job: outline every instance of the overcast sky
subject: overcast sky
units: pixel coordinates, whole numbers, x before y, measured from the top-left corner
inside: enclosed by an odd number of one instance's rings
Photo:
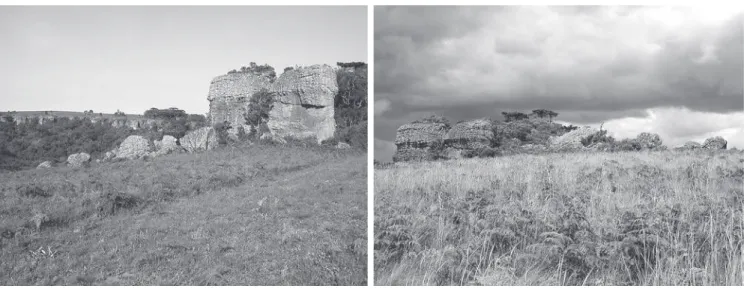
[[[262,7],[258,6],[126,7],[4,7],[0,8],[0,111],[43,110],[113,112],[119,109],[126,113],[139,114],[152,107],[178,107],[190,113],[205,114],[208,110],[207,92],[212,78],[253,62],[272,65],[280,74],[286,66],[321,64],[333,65],[337,62],[367,61],[367,6],[345,7]]]
[[[644,131],[660,134],[665,144],[672,147],[690,140],[699,141],[714,135],[724,136],[732,147],[744,148],[743,46],[742,13],[727,7],[716,8],[694,7],[564,7],[528,6],[490,7],[379,7],[375,8],[375,160],[390,161],[395,148],[393,144],[396,130],[402,124],[436,113],[455,121],[483,117],[500,116],[502,111],[530,111],[539,107],[559,112],[558,120],[579,125],[605,126],[617,138],[633,137]]]

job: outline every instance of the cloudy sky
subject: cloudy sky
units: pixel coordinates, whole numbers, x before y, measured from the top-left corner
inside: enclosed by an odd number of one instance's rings
[[[565,7],[529,6],[494,7],[380,7],[375,9],[375,133],[375,160],[389,161],[394,150],[395,130],[402,124],[436,113],[455,121],[481,117],[500,116],[502,111],[530,111],[539,107],[559,112],[558,120],[572,124],[598,126],[602,123],[616,138],[634,137],[642,131],[658,133],[669,147],[673,147],[690,140],[701,141],[716,134],[725,137],[731,146],[744,148],[743,44],[742,13],[729,7],[624,7],[602,6]]]
[[[142,113],[149,108],[179,107],[190,113],[205,114],[208,110],[207,95],[211,78],[253,62],[272,65],[280,74],[284,67],[296,65],[333,64],[337,62],[367,61],[367,6],[345,7],[275,7],[247,6],[135,7],[13,7],[3,6],[0,12],[0,111],[44,110],[114,112],[119,109],[127,113]]]

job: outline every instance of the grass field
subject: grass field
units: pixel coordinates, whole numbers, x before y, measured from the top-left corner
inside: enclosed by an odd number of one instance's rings
[[[375,168],[375,200],[375,285],[743,285],[744,259],[742,248],[744,241],[744,155],[739,152],[663,152],[594,153],[523,155],[485,159],[471,159],[424,163],[403,163]]]
[[[0,174],[0,285],[365,285],[367,273],[366,232],[366,153],[361,151],[340,151],[326,148],[292,146],[278,147],[258,145],[221,148],[204,153],[167,155],[150,161],[130,161],[92,165],[89,169],[57,168],[46,170],[32,170]]]

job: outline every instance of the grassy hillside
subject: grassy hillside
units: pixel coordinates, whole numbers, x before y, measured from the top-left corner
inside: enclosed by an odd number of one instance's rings
[[[665,152],[579,153],[573,154],[519,155],[489,159],[472,159],[425,163],[398,164],[375,169],[375,285],[742,285],[744,268],[744,191],[744,155],[736,152]]]
[[[256,145],[223,148],[199,154],[180,154],[164,156],[151,161],[131,161],[102,164],[80,169],[62,168],[0,173],[0,284],[7,285],[366,285],[366,155],[360,151],[339,151],[317,147]],[[35,220],[41,220],[38,230]]]

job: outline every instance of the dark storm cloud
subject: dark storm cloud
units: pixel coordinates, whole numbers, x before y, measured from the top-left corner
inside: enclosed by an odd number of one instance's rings
[[[599,123],[615,119],[649,117],[648,109],[668,107],[686,108],[695,111],[725,114],[742,111],[744,105],[742,51],[742,14],[729,8],[685,7],[615,7],[605,6],[563,7],[512,6],[502,7],[375,7],[375,105],[382,104],[384,108],[374,110],[392,131],[381,128],[375,130],[375,137],[389,141],[395,133],[394,128],[411,119],[410,115],[440,114],[455,120],[496,115],[503,111],[545,108],[559,112],[561,120],[576,123]]]

